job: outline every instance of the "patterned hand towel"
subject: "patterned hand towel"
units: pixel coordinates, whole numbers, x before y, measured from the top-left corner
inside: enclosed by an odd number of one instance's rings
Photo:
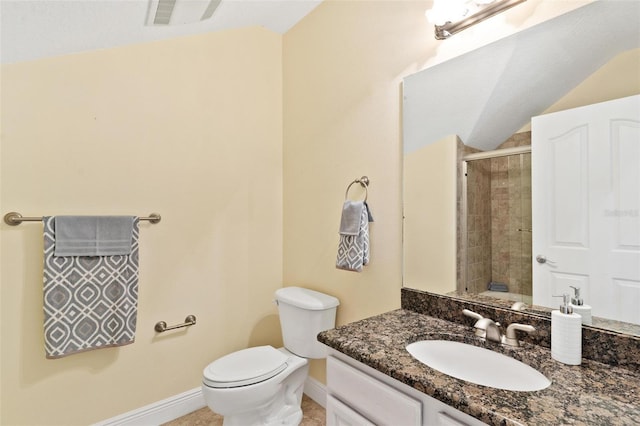
[[[92,256],[75,256],[59,257],[55,255],[56,235],[56,222],[54,217],[44,217],[44,328],[46,358],[57,358],[89,350],[130,344],[134,342],[137,317],[138,272],[138,218],[132,218],[133,222],[130,255]]]
[[[364,265],[369,264],[369,229],[368,222],[373,220],[368,211],[368,207],[364,201],[352,201],[346,200],[343,205],[340,229],[340,239],[336,263],[336,268],[358,272],[362,271]]]

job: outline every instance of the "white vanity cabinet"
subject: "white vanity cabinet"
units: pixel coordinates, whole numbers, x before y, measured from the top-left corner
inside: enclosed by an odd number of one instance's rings
[[[405,426],[479,426],[485,424],[478,420],[379,372],[374,369],[331,349],[327,361],[327,393],[326,418],[328,426],[365,426],[374,425]]]

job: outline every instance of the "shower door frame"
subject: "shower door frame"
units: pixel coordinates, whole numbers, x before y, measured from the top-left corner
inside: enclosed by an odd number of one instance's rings
[[[462,185],[461,204],[460,208],[462,212],[460,224],[462,233],[461,244],[461,260],[462,269],[460,277],[466,293],[467,288],[468,266],[468,227],[467,223],[468,207],[467,181],[468,175],[468,162],[480,160],[497,158],[514,155],[532,153],[531,145],[524,145],[518,147],[506,148],[469,154],[462,157],[461,161]]]

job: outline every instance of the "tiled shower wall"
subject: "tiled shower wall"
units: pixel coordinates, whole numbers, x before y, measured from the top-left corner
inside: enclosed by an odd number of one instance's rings
[[[468,239],[467,244],[467,284],[461,290],[478,294],[486,289],[490,281],[508,284],[510,292],[531,295],[531,165],[530,154],[475,161],[468,163],[467,192],[468,209],[467,220]],[[530,145],[531,133],[525,132],[514,135],[497,149]],[[471,150],[464,150],[466,155]]]
[[[526,154],[492,159],[492,249],[493,253],[492,262],[492,281],[508,283],[510,292],[528,295],[532,295],[532,248],[531,239],[532,235],[531,202],[531,154]],[[499,146],[500,149],[527,145],[531,145],[531,132],[525,132],[516,134]]]
[[[491,263],[492,275],[492,281],[508,284],[510,292],[531,295],[531,165],[530,154],[520,155],[491,159],[491,245],[493,254]]]
[[[478,293],[487,289],[487,284],[492,278],[492,222],[491,218],[492,208],[492,200],[488,195],[492,188],[491,160],[479,160],[468,163],[467,178],[467,292]]]

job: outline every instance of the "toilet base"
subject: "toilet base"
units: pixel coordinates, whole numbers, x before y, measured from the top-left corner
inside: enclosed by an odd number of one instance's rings
[[[289,367],[277,375],[265,381],[251,385],[224,389],[211,388],[203,384],[203,394],[210,409],[224,416],[223,426],[277,426],[296,426],[300,424],[303,416],[301,405],[304,385],[309,369],[308,361],[289,353],[285,348],[278,349],[291,356],[288,361]]]
[[[303,390],[303,384],[294,389],[285,385],[285,389],[277,394],[273,400],[261,407],[248,412],[231,414],[223,417],[223,426],[248,426],[250,425],[273,426],[279,425],[284,426],[296,426],[301,423],[303,416],[301,405]]]

